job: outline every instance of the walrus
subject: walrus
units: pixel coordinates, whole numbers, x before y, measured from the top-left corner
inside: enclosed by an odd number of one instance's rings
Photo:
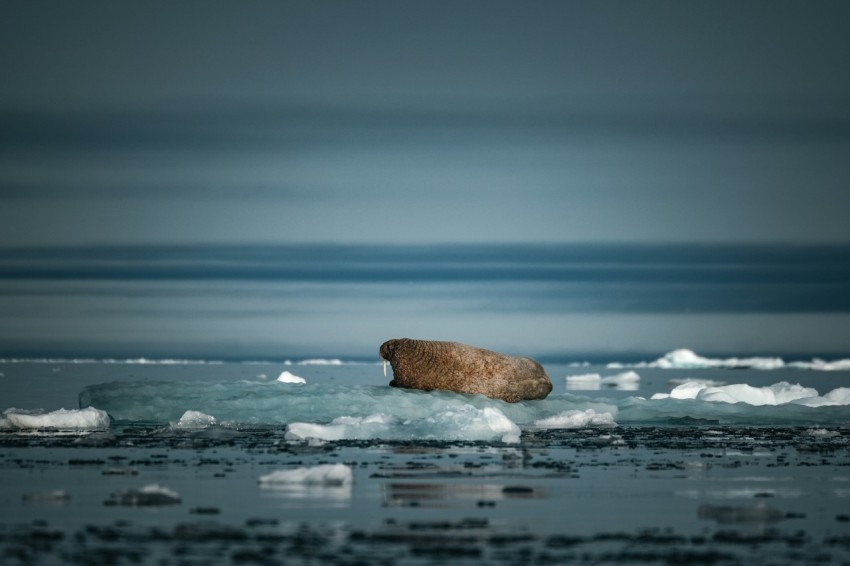
[[[429,391],[437,389],[470,394],[479,394],[513,403],[525,400],[545,398],[552,390],[551,380],[538,362],[528,357],[514,357],[456,342],[411,339],[403,338],[388,340],[382,344],[379,351],[380,357],[391,364],[394,379],[388,385],[395,387]]]

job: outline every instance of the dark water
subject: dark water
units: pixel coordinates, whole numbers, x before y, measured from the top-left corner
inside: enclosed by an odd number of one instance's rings
[[[6,563],[183,563],[212,560],[239,563],[512,563],[803,563],[850,561],[850,473],[850,416],[845,405],[815,407],[791,403],[766,406],[678,399],[652,401],[652,394],[669,393],[680,380],[691,378],[762,388],[783,381],[814,388],[821,397],[847,383],[847,371],[618,368],[546,365],[556,387],[547,401],[512,405],[479,397],[399,391],[387,387],[379,364],[312,365],[254,364],[118,364],[112,363],[2,363],[3,403],[31,409],[69,407],[81,396],[108,410],[113,418],[108,427],[93,431],[8,429],[0,433],[0,497],[5,513],[0,522],[0,546]],[[340,463],[351,471],[352,483],[263,485],[261,475]],[[293,419],[323,426],[344,415],[361,418],[346,429],[349,437],[332,441],[292,438]],[[616,422],[551,428],[535,425],[537,419],[590,409],[611,412]],[[591,390],[567,389],[567,376],[592,373],[615,376],[637,371],[639,381]],[[504,442],[499,429],[483,440],[487,415],[496,411],[522,430],[518,439]],[[217,424],[180,423],[186,410],[205,411]],[[277,383],[274,378],[283,370],[305,377],[307,385]],[[392,418],[376,426],[365,418],[381,409]],[[147,411],[144,418],[125,418],[129,410]],[[245,399],[259,418],[251,421]]]
[[[638,245],[614,244],[272,245],[147,245],[18,247],[0,249],[0,357],[185,358],[236,361],[330,357],[374,361],[380,344],[391,337],[434,338],[456,340],[554,362],[650,360],[674,346],[697,347],[701,352],[774,354],[791,359],[846,356],[846,337],[850,331],[850,249],[845,246]]]

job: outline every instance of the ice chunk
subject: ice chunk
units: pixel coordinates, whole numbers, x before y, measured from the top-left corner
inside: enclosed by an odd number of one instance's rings
[[[671,391],[670,397],[678,399],[695,399],[700,391],[710,387],[721,387],[710,382],[696,381],[689,381],[678,386]]]
[[[654,362],[646,364],[650,367],[687,369],[700,368],[749,368],[769,370],[782,368],[785,364],[781,358],[756,357],[744,358],[728,358],[724,359],[706,358],[698,355],[690,349],[677,349],[666,354]]]
[[[339,359],[305,359],[298,362],[297,361],[298,365],[323,365],[338,366],[345,365],[343,361]]]
[[[821,397],[809,397],[793,401],[796,403],[810,407],[835,406],[843,406],[850,405],[850,388],[836,388]]]
[[[478,440],[488,440],[498,436],[505,443],[518,443],[521,432],[519,427],[498,409],[494,407],[486,407],[482,409],[478,409],[470,405],[466,405],[453,409],[442,411],[424,420],[427,428],[433,427],[433,431],[439,437],[452,437],[457,434],[459,439]]]
[[[173,424],[173,428],[183,430],[192,430],[203,429],[213,425],[217,424],[216,418],[210,415],[200,412],[192,410],[187,410],[181,417],[177,423]]]
[[[385,437],[389,430],[389,426],[395,419],[385,414],[378,413],[363,417],[340,416],[334,419],[327,425],[301,422],[289,423],[284,437],[289,440],[320,439],[318,440],[334,441],[346,439],[358,439],[381,438]]]
[[[713,386],[708,383],[694,380],[684,383],[674,388],[670,394],[656,394],[651,397],[655,400],[668,398],[681,399],[695,399],[708,402],[743,403],[756,406],[767,405],[780,405],[818,397],[817,390],[786,382],[780,382],[767,387],[756,387],[746,384],[736,384],[720,386]]]
[[[3,420],[5,428],[22,429],[45,429],[78,430],[84,431],[91,430],[104,430],[109,428],[110,419],[106,411],[89,407],[84,409],[74,410],[61,409],[50,412],[36,412],[10,408],[3,412]]]
[[[583,411],[579,410],[568,410],[551,417],[535,421],[534,424],[539,427],[548,428],[568,429],[581,428],[589,426],[617,426],[612,413],[604,412],[598,413],[592,409],[587,409]]]
[[[279,470],[263,476],[259,478],[259,484],[291,484],[337,486],[350,485],[353,481],[353,473],[349,466],[342,464],[328,464],[309,467],[304,467],[288,470]]]
[[[116,492],[110,495],[110,499],[104,501],[104,505],[111,506],[117,505],[130,506],[158,506],[179,504],[182,501],[177,493],[169,489],[157,484],[148,484],[138,489],[134,489]]]
[[[788,366],[804,369],[808,369],[820,371],[845,371],[850,370],[850,359],[843,359],[831,361],[827,361],[816,358],[809,362],[800,361],[790,362]]]
[[[775,404],[780,405],[799,400],[818,396],[817,389],[804,387],[799,384],[792,384],[783,381],[772,385],[767,388],[773,392]]]
[[[850,388],[844,387],[840,388],[836,388],[824,395],[824,398],[833,403],[839,405],[850,405]]]
[[[293,374],[288,371],[284,371],[278,376],[277,381],[284,383],[303,384],[307,382],[304,378],[297,376]]]
[[[311,439],[333,441],[341,440],[346,438],[346,427],[342,425],[325,425],[301,422],[298,422],[287,425],[285,436],[286,440],[304,440]]]
[[[568,389],[577,390],[597,390],[604,386],[610,387],[622,390],[636,390],[640,379],[639,374],[632,370],[621,373],[604,377],[597,373],[592,373],[566,376],[566,385]]]
[[[422,418],[401,419],[380,413],[362,417],[342,416],[332,420],[328,425],[301,422],[289,423],[285,437],[289,440],[303,440],[314,438],[331,441],[347,439],[412,439],[417,438],[447,440],[491,440],[498,439],[506,443],[517,443],[521,432],[517,425],[496,407],[486,407],[479,409],[471,405],[465,404],[438,411]]]

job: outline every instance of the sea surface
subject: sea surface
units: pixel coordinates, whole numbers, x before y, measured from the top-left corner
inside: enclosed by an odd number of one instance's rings
[[[241,563],[619,563],[846,563],[850,558],[850,366],[848,359],[707,358],[683,349],[643,362],[543,364],[555,387],[548,399],[511,404],[478,396],[392,389],[380,363],[331,359],[296,359],[284,362],[233,362],[178,360],[7,359],[0,362],[0,471],[0,555],[5,563],[195,563],[212,560]]]

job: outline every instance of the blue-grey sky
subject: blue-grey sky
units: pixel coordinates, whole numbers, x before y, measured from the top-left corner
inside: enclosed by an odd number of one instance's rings
[[[842,258],[850,241],[850,75],[845,68],[850,46],[850,5],[844,2],[483,2],[5,2],[0,5],[0,246],[13,251],[0,258],[0,336],[8,352],[95,351],[105,338],[117,344],[110,352],[202,356],[212,342],[225,352],[268,356],[277,351],[360,354],[393,335],[444,337],[523,351],[654,351],[681,346],[728,351],[839,351],[850,328],[847,273],[839,267],[811,272],[826,277],[822,294],[812,276],[802,283],[793,274],[811,267],[795,251],[744,283],[709,276],[719,263],[698,251],[715,245],[737,268],[762,255],[735,256],[735,246],[766,245],[774,256],[794,245],[825,258]],[[352,253],[382,251],[369,245],[458,245],[483,245],[467,259],[476,277],[460,280],[432,257],[404,277],[387,273],[353,281],[337,270],[335,280],[245,271],[239,281],[260,281],[256,304],[244,304],[246,288],[216,291],[236,298],[223,309],[246,314],[236,332],[214,300],[179,302],[189,284],[226,285],[217,267],[242,251],[306,243],[314,273],[328,257],[349,261]],[[504,244],[563,245],[567,255],[611,244],[619,251],[610,279],[592,282],[540,247],[547,277],[522,277],[513,251],[501,260],[511,268],[494,275],[489,254]],[[83,268],[25,273],[21,256],[61,258],[66,245]],[[206,266],[162,283],[138,254],[180,265]],[[684,282],[664,269],[693,255],[705,262]],[[197,328],[152,315],[180,304]],[[93,279],[85,279],[85,252],[105,257]],[[384,248],[390,257],[418,257],[415,248]],[[655,244],[651,262],[635,244]],[[655,275],[637,283],[641,269]],[[320,242],[344,247],[308,247]]]
[[[221,241],[452,242],[456,241],[849,242],[850,170],[850,73],[846,72],[850,10],[845,2],[691,2],[24,2],[8,1],[0,5],[0,144],[0,237],[4,243]]]

